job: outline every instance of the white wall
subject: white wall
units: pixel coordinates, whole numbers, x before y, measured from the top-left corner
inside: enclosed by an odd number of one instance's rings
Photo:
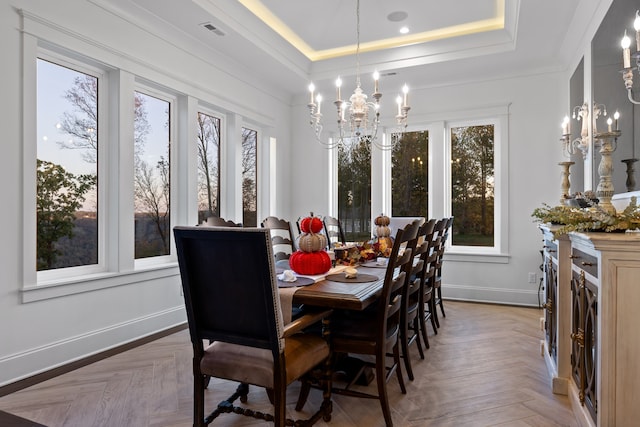
[[[560,167],[556,164],[562,160],[559,144],[559,124],[563,115],[563,106],[568,95],[568,80],[564,71],[530,76],[419,89],[427,82],[412,82],[411,104],[410,124],[428,124],[434,117],[445,121],[448,116],[457,118],[458,111],[491,110],[493,106],[509,104],[508,170],[506,176],[509,181],[508,204],[508,259],[507,263],[487,262],[486,256],[478,263],[478,257],[450,256],[443,270],[444,296],[456,298],[530,305],[538,305],[538,283],[528,284],[528,272],[535,272],[539,278],[541,235],[531,217],[532,211],[543,203],[556,204],[560,196]],[[322,214],[328,205],[326,184],[328,154],[313,139],[304,119],[304,110],[302,106],[294,114],[294,132],[292,152],[296,160],[292,166],[292,174],[300,178],[292,181],[292,216],[311,209]],[[432,185],[442,185],[440,178],[436,176]]]
[[[2,155],[0,159],[1,199],[0,222],[4,225],[0,247],[0,386],[54,367],[184,322],[186,318],[180,288],[178,271],[175,263],[161,269],[121,274],[102,280],[103,289],[80,291],[87,283],[77,283],[73,294],[23,304],[23,228],[26,218],[33,218],[33,212],[22,212],[23,196],[22,83],[23,79],[21,30],[22,24],[18,9],[24,9],[38,17],[38,30],[88,50],[85,54],[115,60],[109,65],[124,69],[158,83],[175,88],[182,94],[205,100],[219,109],[261,126],[260,147],[262,151],[259,172],[263,188],[258,219],[273,211],[279,213],[289,207],[288,191],[289,99],[282,100],[255,76],[249,77],[247,70],[225,69],[225,61],[219,58],[201,57],[128,24],[103,9],[83,0],[52,2],[11,0],[0,2],[0,46],[4,62],[0,80],[2,131]],[[269,206],[269,188],[265,183],[269,176],[268,137],[276,138],[278,146],[276,163],[280,166],[276,179],[282,190],[277,192],[277,206]],[[180,212],[191,212],[178,219],[184,224],[195,224],[194,210],[181,207]],[[242,217],[235,207],[226,210],[231,216]],[[190,199],[180,196],[181,203]],[[38,294],[50,291],[42,288]],[[179,145],[190,141],[178,140]],[[25,260],[35,266],[35,261]]]

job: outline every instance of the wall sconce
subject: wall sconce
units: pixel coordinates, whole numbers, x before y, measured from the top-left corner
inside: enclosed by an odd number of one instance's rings
[[[636,52],[633,56],[635,59],[635,66],[631,67],[631,58],[630,49],[631,41],[627,34],[626,29],[624,35],[621,41],[621,45],[623,52],[623,69],[621,72],[623,76],[623,80],[628,93],[628,100],[634,104],[640,104],[640,101],[636,101],[633,97],[632,89],[633,85],[633,72],[636,68],[640,73],[640,15],[639,11],[636,11],[636,16],[634,22],[634,28],[636,32]]]

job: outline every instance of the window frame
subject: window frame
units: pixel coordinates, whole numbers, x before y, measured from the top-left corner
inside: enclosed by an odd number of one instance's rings
[[[219,215],[224,218],[223,213],[227,203],[223,203],[225,190],[223,184],[226,171],[226,121],[226,115],[203,103],[198,102],[191,118],[196,124],[198,114],[204,114],[219,120],[219,136],[218,159],[218,184],[219,188],[218,195],[218,207]],[[199,167],[196,150],[196,186],[200,185],[198,175],[199,171]],[[196,213],[199,213],[199,199],[198,190],[196,187]],[[194,138],[197,139],[197,130],[194,134]]]
[[[178,95],[169,90],[158,85],[147,83],[138,78],[134,85],[131,99],[135,99],[135,92],[137,92],[168,102],[169,106],[169,145],[168,149],[169,163],[169,201],[170,205],[169,210],[169,252],[168,254],[142,258],[135,258],[135,253],[133,262],[135,270],[166,264],[171,262],[175,262],[175,248],[172,231],[175,221],[177,213],[177,201],[178,177],[177,168],[174,164],[176,157]],[[132,237],[132,242],[135,248],[135,229]],[[135,165],[133,165],[134,171],[135,175]],[[133,212],[135,216],[135,206]],[[130,219],[134,222],[134,217]]]
[[[508,215],[508,182],[509,114],[510,104],[504,104],[439,113],[421,117],[407,127],[406,131],[429,131],[428,162],[428,210],[430,218],[443,218],[451,215],[451,141],[450,132],[452,127],[494,124],[494,177],[495,181],[494,220],[494,247],[452,246],[452,239],[448,239],[446,246],[447,259],[466,262],[507,263],[509,258],[508,231],[509,222]],[[391,212],[392,203],[391,196],[391,150],[384,151],[374,148],[372,154],[372,212]],[[397,129],[390,127],[384,131],[384,137],[388,139]],[[338,184],[332,179],[332,187]]]
[[[37,81],[37,60],[44,60],[61,67],[67,68],[94,77],[98,80],[98,142],[97,157],[98,161],[96,166],[97,180],[97,248],[98,258],[96,264],[69,267],[47,270],[35,271],[35,285],[39,286],[57,283],[72,278],[102,273],[107,270],[107,248],[108,244],[106,235],[107,211],[105,207],[107,187],[106,181],[108,164],[107,147],[109,118],[108,113],[108,107],[105,96],[108,92],[108,74],[109,70],[105,67],[100,67],[93,61],[88,58],[80,59],[78,55],[73,57],[57,51],[38,46],[32,63],[35,81],[35,97],[33,107],[25,100],[25,136],[27,133],[27,127],[36,124],[29,132],[34,134],[33,147],[34,155],[33,159],[27,159],[25,154],[25,179],[28,174],[32,175],[27,183],[32,180],[34,190],[33,197],[26,194],[25,198],[31,197],[34,201],[32,211],[36,215],[35,202],[37,191],[35,184],[36,175],[35,162],[38,147],[37,134],[37,104],[38,100]],[[24,251],[33,254],[33,261],[37,257],[35,240],[29,240],[29,245],[33,244],[35,248]],[[32,121],[26,118],[32,116]]]

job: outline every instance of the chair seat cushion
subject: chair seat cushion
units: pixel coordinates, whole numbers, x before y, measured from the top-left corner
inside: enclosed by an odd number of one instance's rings
[[[353,311],[345,311],[343,312],[333,312],[331,323],[331,332],[330,334],[334,351],[341,352],[361,352],[369,354],[374,354],[377,343],[377,335],[379,326],[376,313],[364,311],[359,312]],[[387,329],[387,339],[398,333],[398,326]],[[393,339],[389,344],[393,345]]]
[[[205,354],[201,360],[200,367],[202,373],[216,377],[269,388],[273,388],[273,373],[274,361],[270,350],[254,348],[235,344],[220,342],[215,342],[205,349]],[[286,380],[288,384],[294,381],[315,366],[327,358],[329,354],[329,347],[325,340],[317,336],[306,334],[298,334],[285,339],[285,346]]]

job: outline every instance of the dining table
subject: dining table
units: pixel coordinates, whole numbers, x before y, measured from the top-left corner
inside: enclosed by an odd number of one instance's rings
[[[288,283],[280,283],[280,294],[281,306],[285,323],[290,322],[292,305],[303,305],[326,308],[353,310],[359,311],[364,309],[375,301],[379,296],[382,290],[386,268],[386,264],[372,260],[355,266],[358,275],[353,278],[348,278],[344,271],[350,266],[342,265],[335,266],[325,274],[312,276],[304,275],[296,275],[296,281]]]

